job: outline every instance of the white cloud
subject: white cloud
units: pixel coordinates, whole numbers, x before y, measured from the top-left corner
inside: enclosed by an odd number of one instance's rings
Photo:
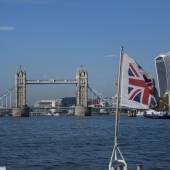
[[[105,55],[104,58],[112,58],[116,56],[117,55],[111,54],[107,55]]]
[[[24,3],[37,4],[48,4],[49,2],[49,0],[21,0],[23,1],[19,0],[17,1],[20,2]]]
[[[16,28],[12,26],[0,26],[0,31],[14,31]]]
[[[54,0],[0,0],[0,2],[4,3],[13,4],[17,4],[15,3],[20,4],[43,4],[41,5],[46,4],[57,2]]]

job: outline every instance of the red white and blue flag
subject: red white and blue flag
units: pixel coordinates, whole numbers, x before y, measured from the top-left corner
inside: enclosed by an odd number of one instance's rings
[[[137,64],[134,59],[130,58],[127,54],[124,54],[123,59],[122,65],[121,86],[121,105],[124,106],[134,108],[143,109],[147,109],[152,106],[156,105],[156,101],[155,98],[153,94],[154,91],[153,90],[154,88],[152,79],[149,77],[147,73],[143,71],[142,67]]]

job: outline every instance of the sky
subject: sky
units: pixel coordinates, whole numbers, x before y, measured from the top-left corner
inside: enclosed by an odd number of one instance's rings
[[[15,85],[15,73],[20,64],[26,72],[28,80],[37,79],[75,79],[76,72],[81,64],[88,71],[89,79],[89,85],[100,93],[106,97],[110,97],[114,95],[114,83],[116,75],[120,51],[120,47],[124,46],[125,51],[128,55],[133,57],[143,68],[153,76],[155,76],[154,58],[160,54],[170,51],[170,24],[169,20],[170,16],[170,12],[169,8],[170,4],[169,0],[101,0],[0,0],[0,92],[1,94],[10,88]],[[41,99],[47,99],[59,97],[75,96],[75,85],[46,85],[44,86],[28,86],[27,91],[28,99],[28,103]]]

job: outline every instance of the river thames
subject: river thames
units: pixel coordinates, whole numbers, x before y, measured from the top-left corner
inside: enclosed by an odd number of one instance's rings
[[[0,118],[0,166],[7,166],[7,170],[87,170],[108,170],[108,165],[112,151],[114,131],[114,116],[102,116],[80,117],[65,116],[51,117],[45,116],[47,117],[38,117],[20,118],[4,117]],[[136,163],[142,163],[144,170],[170,170],[170,120],[155,120],[143,118],[132,118],[125,116],[121,116],[120,125],[120,148],[128,164],[130,170],[136,170]]]

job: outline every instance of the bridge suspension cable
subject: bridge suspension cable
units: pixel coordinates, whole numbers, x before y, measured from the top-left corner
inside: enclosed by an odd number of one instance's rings
[[[104,98],[101,93],[97,92],[94,88],[91,88],[88,84],[88,88],[91,93],[97,98],[98,102],[97,102],[99,106],[104,106]]]
[[[14,86],[2,94],[0,96],[0,107],[3,108],[12,108],[12,94],[15,88],[15,86]]]

